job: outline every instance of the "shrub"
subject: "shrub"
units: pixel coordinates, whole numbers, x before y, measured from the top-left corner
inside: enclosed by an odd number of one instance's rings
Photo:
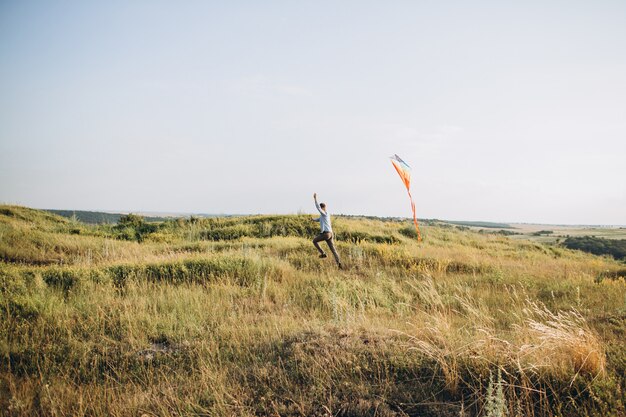
[[[605,279],[617,280],[621,279],[626,280],[626,269],[622,269],[618,270],[609,270],[603,271],[596,276],[595,281],[595,282],[599,283]]]
[[[316,223],[312,222],[308,216],[251,216],[253,217],[235,218],[220,218],[204,219],[196,222],[202,229],[200,233],[200,239],[216,241],[221,240],[235,240],[244,237],[264,238],[278,236],[284,236],[309,237],[315,235],[319,229]]]
[[[118,287],[123,287],[128,279],[131,279],[142,275],[143,265],[136,265],[122,264],[108,267],[107,271],[111,277],[115,286]]]
[[[409,226],[399,229],[399,233],[403,235],[412,239],[417,239],[418,235],[416,230],[415,227]]]
[[[253,235],[252,231],[247,226],[243,225],[233,225],[214,229],[204,230],[200,231],[200,239],[205,240],[217,241],[222,240],[233,240],[238,239],[244,237],[252,237]]]
[[[26,291],[26,287],[24,281],[17,270],[14,268],[0,264],[0,294],[24,294]]]
[[[221,279],[231,279],[237,284],[246,286],[253,282],[257,277],[271,271],[271,266],[261,262],[241,257],[225,256],[205,259],[190,259],[182,261],[162,262],[143,265],[118,265],[106,268],[116,287],[123,287],[128,279],[144,279],[155,282],[185,283],[184,282],[206,283]]]
[[[135,241],[139,242],[143,242],[150,234],[154,233],[159,229],[159,225],[152,223],[147,223],[143,217],[132,213],[127,215],[122,216],[114,229],[118,239]]]
[[[143,216],[141,216],[130,213],[130,214],[125,215],[121,216],[118,222],[119,225],[124,226],[135,228],[140,227],[145,224],[145,220]]]
[[[542,230],[532,233],[532,236],[538,236],[549,235],[553,234],[553,231],[551,230]]]
[[[40,312],[40,306],[34,298],[23,296],[15,296],[17,297],[12,297],[7,300],[6,308],[10,316],[11,316],[17,319],[28,320],[34,320],[39,316]]]
[[[390,244],[395,244],[400,243],[400,240],[392,234],[386,235],[373,235],[368,233],[356,231],[344,231],[337,233],[336,239],[340,241],[349,241],[353,243],[357,243],[366,241],[368,242]]]
[[[50,268],[43,272],[42,276],[45,283],[50,286],[62,290],[66,295],[72,290],[78,287],[83,274],[81,270],[66,268]]]

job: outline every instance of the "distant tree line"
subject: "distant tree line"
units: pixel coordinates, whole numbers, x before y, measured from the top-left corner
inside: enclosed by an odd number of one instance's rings
[[[579,250],[597,255],[610,255],[619,260],[626,260],[626,239],[611,239],[599,238],[592,236],[585,236],[583,237],[569,237],[563,241],[563,245],[568,248],[571,249]]]
[[[72,210],[57,210],[49,209],[45,211],[68,218],[74,218],[84,223],[91,224],[115,224],[119,222],[121,218],[126,215],[119,213],[110,213],[90,211]],[[150,216],[142,218],[147,222],[164,221],[168,219],[164,217],[152,217]]]
[[[532,236],[536,236],[549,235],[553,234],[553,231],[551,230],[542,230],[532,233]]]
[[[485,229],[482,229],[478,230],[478,233],[483,234],[501,235],[505,236],[520,235],[521,233],[508,230],[502,230],[494,231]]]
[[[444,221],[448,223],[461,226],[473,227],[477,227],[497,229],[511,229],[515,228],[509,224],[503,223],[487,222],[481,221]]]

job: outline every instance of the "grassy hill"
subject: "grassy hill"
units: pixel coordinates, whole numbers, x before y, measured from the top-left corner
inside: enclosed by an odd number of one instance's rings
[[[117,224],[91,225],[25,207],[0,206],[0,409],[3,416],[59,415],[356,416],[623,416],[626,376],[626,288],[624,264],[607,258],[494,234],[484,234],[434,223],[423,227],[424,243],[417,243],[409,222],[337,217],[332,221],[346,270],[338,270],[330,259],[319,259],[310,241],[318,227],[308,216],[255,216],[231,218],[173,219],[152,224],[131,216]]]

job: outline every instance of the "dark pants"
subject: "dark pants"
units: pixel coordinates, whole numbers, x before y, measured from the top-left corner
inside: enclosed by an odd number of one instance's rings
[[[313,243],[317,250],[323,255],[325,253],[320,246],[318,242],[326,241],[337,263],[340,264],[340,259],[338,254],[334,245],[333,236],[332,232],[325,232],[318,235],[313,239]]]

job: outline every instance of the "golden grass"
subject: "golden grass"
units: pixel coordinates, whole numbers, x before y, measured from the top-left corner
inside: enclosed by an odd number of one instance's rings
[[[617,262],[551,247],[455,229],[424,226],[425,242],[421,245],[397,232],[406,224],[340,217],[336,227],[377,235],[395,234],[398,244],[338,241],[338,249],[349,269],[341,270],[317,258],[308,238],[294,236],[211,241],[197,240],[203,230],[163,232],[168,238],[140,243],[112,240],[97,226],[73,236],[63,221],[11,208],[17,215],[0,217],[0,249],[20,255],[21,261],[0,262],[0,407],[9,415],[378,415],[459,415],[459,411],[481,415],[490,375],[501,369],[506,400],[510,410],[524,409],[524,415],[548,416],[586,414],[620,415],[623,411],[622,329],[626,285],[623,280],[594,281],[602,271],[622,268]],[[59,256],[53,265],[39,265],[38,259],[50,259],[52,253]]]

